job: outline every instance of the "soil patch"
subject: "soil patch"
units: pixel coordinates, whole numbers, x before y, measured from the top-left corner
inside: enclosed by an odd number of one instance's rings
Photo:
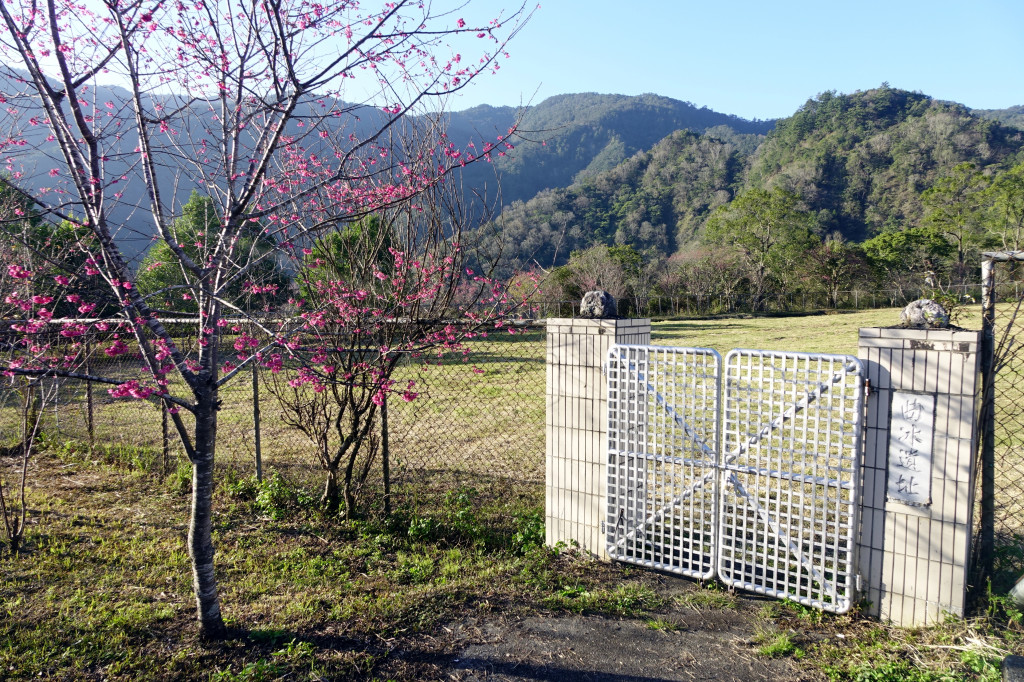
[[[824,679],[815,671],[809,670],[791,658],[771,659],[758,654],[758,635],[769,625],[756,614],[763,602],[741,598],[734,609],[698,609],[676,606],[660,614],[656,622],[591,615],[536,615],[518,618],[475,617],[451,627],[455,654],[448,672],[450,680],[508,682],[523,680],[546,680],[626,682],[642,682],[688,680],[811,680]],[[679,586],[696,587],[687,581],[679,581]]]

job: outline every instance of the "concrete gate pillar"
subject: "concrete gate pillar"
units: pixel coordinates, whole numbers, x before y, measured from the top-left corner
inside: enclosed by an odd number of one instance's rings
[[[650,345],[650,319],[590,319],[554,318],[547,321],[546,452],[545,513],[547,544],[576,543],[584,551],[601,558],[608,558],[601,524],[606,514],[607,459],[607,389],[602,367],[610,347],[614,344]]]
[[[870,603],[869,613],[899,626],[912,627],[940,623],[946,614],[964,615],[972,532],[977,416],[980,405],[980,332],[894,328],[866,328],[859,331],[859,357],[864,362],[871,390],[868,398],[860,530],[858,549],[862,589]]]

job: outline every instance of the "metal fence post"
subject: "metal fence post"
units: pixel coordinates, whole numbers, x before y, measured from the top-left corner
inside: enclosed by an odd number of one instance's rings
[[[995,396],[994,390],[995,370],[994,364],[995,342],[995,306],[996,302],[995,279],[995,262],[989,258],[982,261],[982,353],[981,362],[982,384],[982,407],[980,411],[981,426],[981,513],[979,533],[980,538],[976,570],[979,577],[990,576],[993,569],[994,551],[995,495]]]
[[[380,407],[381,429],[381,450],[382,464],[384,513],[386,517],[390,517],[391,513],[390,459],[389,429],[388,410],[388,397],[386,393],[383,402]]]
[[[261,421],[259,391],[259,371],[258,364],[254,362],[252,366],[253,418],[254,422],[255,464],[257,481],[262,482],[263,478],[261,444]]]
[[[169,440],[168,415],[168,407],[166,401],[160,400],[161,418],[162,440],[162,473],[165,477],[168,473],[169,457],[169,451],[170,447]]]
[[[94,407],[92,385],[92,381],[86,381],[87,435],[88,433],[89,453],[90,457],[94,457],[95,443],[94,418]],[[91,376],[92,372],[91,367],[92,344],[86,340],[85,349],[85,364],[86,374]]]

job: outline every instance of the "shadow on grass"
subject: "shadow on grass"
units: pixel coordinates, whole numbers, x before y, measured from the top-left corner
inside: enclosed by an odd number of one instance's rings
[[[742,322],[722,320],[724,321],[712,323],[705,321],[671,322],[659,323],[651,330],[655,336],[660,334],[693,332],[694,333],[721,330],[731,330],[743,328],[745,326]]]

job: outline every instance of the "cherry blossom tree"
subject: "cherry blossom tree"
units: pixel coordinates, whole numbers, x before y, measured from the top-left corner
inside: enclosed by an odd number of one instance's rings
[[[266,383],[277,400],[285,422],[306,435],[313,446],[314,457],[326,474],[321,502],[328,512],[336,512],[343,500],[346,519],[356,514],[357,496],[379,454],[382,460],[385,506],[387,510],[389,477],[386,448],[382,448],[374,430],[378,412],[383,416],[390,396],[409,402],[419,397],[415,381],[398,382],[393,375],[400,361],[426,365],[447,355],[469,353],[468,341],[504,324],[507,315],[526,305],[537,284],[529,288],[530,276],[524,275],[515,289],[504,286],[492,277],[496,262],[477,254],[462,226],[484,222],[480,216],[469,218],[461,193],[449,185],[436,185],[421,193],[416,201],[381,210],[316,240],[298,277],[302,298],[301,326],[289,340],[287,363],[297,364],[298,372],[270,372]],[[238,342],[241,351],[246,341],[244,336]]]
[[[65,224],[81,264],[57,283],[64,288],[105,288],[109,304],[58,291],[50,301],[29,301],[20,325],[20,352],[1,367],[6,375],[63,376],[108,384],[114,397],[164,402],[194,470],[188,542],[201,636],[215,638],[226,635],[215,574],[211,524],[215,448],[221,387],[254,361],[281,371],[289,358],[318,355],[301,334],[317,327],[318,313],[296,299],[285,317],[260,316],[232,300],[232,292],[269,293],[255,275],[268,258],[300,265],[316,235],[345,222],[394,206],[417,206],[417,198],[443,182],[452,170],[509,149],[514,130],[500,131],[489,142],[445,139],[440,112],[447,96],[500,66],[507,44],[530,14],[525,7],[477,20],[466,3],[447,9],[419,0],[372,3],[296,0],[153,0],[13,0],[0,4],[0,105],[0,165],[47,225]],[[173,291],[194,302],[197,345],[192,352],[179,346],[138,286],[129,255],[142,238],[161,242],[180,275]],[[82,339],[95,331],[107,334],[106,355],[138,352],[143,373],[135,379],[86,373]],[[210,198],[217,211],[217,223],[184,244],[174,226],[192,189]],[[60,347],[47,335],[56,305],[74,305],[83,318],[59,323]],[[338,284],[324,307],[358,301],[358,292]],[[16,282],[37,276],[29,263],[11,262],[7,274]],[[236,358],[221,358],[222,337],[235,334]],[[298,363],[303,382],[330,373]],[[405,270],[418,259],[409,252],[400,257]],[[263,240],[247,238],[256,224],[263,230]],[[452,232],[440,230],[433,239],[446,240]],[[145,292],[163,298],[169,291]]]
[[[9,468],[0,466],[0,518],[7,550],[17,555],[25,536],[28,512],[26,493],[30,462],[42,420],[43,408],[52,401],[56,392],[56,384],[45,385],[35,377],[11,376],[0,380],[0,403],[17,406],[18,421],[7,435],[18,435],[19,442],[0,448],[0,461],[18,464]],[[46,281],[54,276],[63,277],[47,266],[59,253],[52,244],[46,244],[40,232],[40,222],[27,201],[7,184],[0,181],[0,230],[4,231],[6,238],[0,238],[0,259],[6,263],[29,263],[36,274],[35,278],[23,277],[23,269],[0,270],[0,291],[7,293],[0,307],[0,319],[16,320],[22,316],[22,311],[35,305],[49,303],[54,297],[49,295],[54,281]],[[3,352],[10,352],[9,345]]]

